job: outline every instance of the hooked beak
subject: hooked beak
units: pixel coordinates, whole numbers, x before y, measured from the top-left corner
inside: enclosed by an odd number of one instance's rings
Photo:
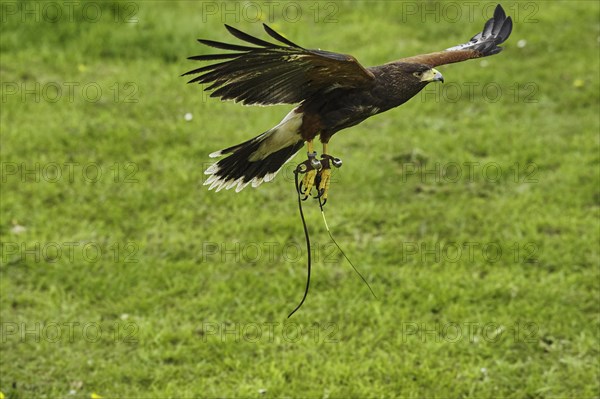
[[[424,73],[421,78],[421,81],[426,82],[433,82],[440,81],[444,84],[444,79],[442,74],[438,71],[436,69],[432,68]]]

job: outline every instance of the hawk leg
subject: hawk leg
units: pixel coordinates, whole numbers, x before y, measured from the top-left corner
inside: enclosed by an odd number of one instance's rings
[[[327,201],[329,188],[331,180],[331,169],[333,165],[338,168],[341,167],[342,163],[341,159],[332,156],[328,154],[327,143],[323,143],[323,153],[321,156],[321,162],[322,168],[319,172],[316,178],[316,183],[315,183],[318,188],[318,197],[323,198],[323,206]]]
[[[307,141],[307,152],[308,160],[304,162],[302,167],[302,171],[305,175],[302,180],[299,187],[300,194],[304,195],[303,201],[307,199],[315,183],[315,179],[318,171],[322,169],[322,163],[317,159],[317,155],[313,148],[313,141]]]
[[[317,194],[314,198],[321,198],[324,200],[323,205],[326,203],[331,179],[331,166],[340,167],[343,162],[339,159],[327,154],[327,144],[323,143],[323,153],[319,162],[316,157],[316,153],[313,149],[313,144],[311,140],[307,144],[307,150],[308,159],[299,165],[299,171],[305,175],[300,183],[299,188],[300,195],[304,195],[303,201],[309,197],[313,187],[317,187]]]

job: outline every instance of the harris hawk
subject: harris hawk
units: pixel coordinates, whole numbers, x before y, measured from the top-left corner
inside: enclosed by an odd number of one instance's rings
[[[497,54],[502,50],[500,46],[512,32],[512,21],[498,4],[492,18],[486,22],[482,31],[465,43],[441,51],[404,58],[381,65],[365,68],[353,56],[316,49],[305,49],[284,37],[265,24],[264,30],[276,43],[262,40],[225,24],[226,29],[236,38],[246,42],[242,45],[199,39],[202,44],[231,52],[193,56],[188,59],[199,61],[219,61],[187,72],[183,75],[198,75],[187,83],[209,84],[204,90],[212,91],[211,96],[248,105],[298,104],[278,125],[247,141],[210,154],[210,158],[226,156],[210,166],[205,172],[209,176],[204,184],[217,191],[234,188],[238,192],[250,184],[254,187],[272,180],[283,165],[293,157],[306,143],[308,156],[306,173],[299,188],[306,199],[315,185],[321,199],[327,199],[332,165],[340,166],[342,161],[330,155],[328,144],[332,136],[338,131],[358,124],[370,117],[397,107],[412,98],[431,82],[444,81],[443,76],[434,67]],[[314,149],[314,140],[318,135],[323,147],[320,161]]]

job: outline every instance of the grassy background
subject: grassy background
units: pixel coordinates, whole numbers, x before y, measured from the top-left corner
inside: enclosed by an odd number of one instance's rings
[[[146,1],[81,3],[69,13],[62,3],[2,2],[1,48],[2,110],[0,115],[2,172],[1,236],[1,393],[10,398],[102,397],[512,397],[516,398],[599,397],[598,217],[599,203],[599,5],[592,1],[502,3],[515,20],[513,35],[500,56],[440,68],[447,84],[432,87],[405,105],[335,136],[331,150],[346,162],[336,174],[326,209],[332,232],[380,297],[375,301],[329,241],[315,203],[307,203],[305,208],[315,250],[312,289],[305,305],[290,321],[285,318],[301,297],[305,281],[305,250],[289,166],[273,183],[239,193],[207,191],[201,183],[210,152],[243,141],[277,124],[291,107],[251,108],[211,99],[178,75],[197,65],[184,58],[208,51],[194,41],[198,37],[229,41],[223,21],[260,35],[256,14],[302,46],[351,53],[366,66],[461,43],[480,30],[494,3],[463,3],[341,2],[248,3]],[[470,162],[475,163],[473,177],[465,175]],[[481,83],[470,94],[465,83]]]

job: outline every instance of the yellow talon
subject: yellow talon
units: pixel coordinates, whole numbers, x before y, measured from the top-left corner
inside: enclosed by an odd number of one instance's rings
[[[306,196],[310,195],[310,193],[314,185],[315,179],[317,174],[316,170],[312,169],[312,170],[307,171],[302,181],[302,194],[306,195]]]
[[[303,163],[299,173],[305,174],[299,188],[300,194],[304,195],[303,200],[306,200],[310,195],[313,187],[317,184],[317,197],[322,200],[321,207],[327,201],[329,188],[331,181],[331,170],[332,166],[339,168],[342,161],[327,154],[328,147],[327,143],[323,143],[323,153],[320,161],[316,159],[317,154],[313,150],[313,141],[307,141],[307,152],[308,160]]]
[[[320,180],[319,187],[318,187],[320,195],[323,200],[327,200],[328,192],[330,184],[331,170],[330,168],[326,168],[321,171],[320,176]]]

